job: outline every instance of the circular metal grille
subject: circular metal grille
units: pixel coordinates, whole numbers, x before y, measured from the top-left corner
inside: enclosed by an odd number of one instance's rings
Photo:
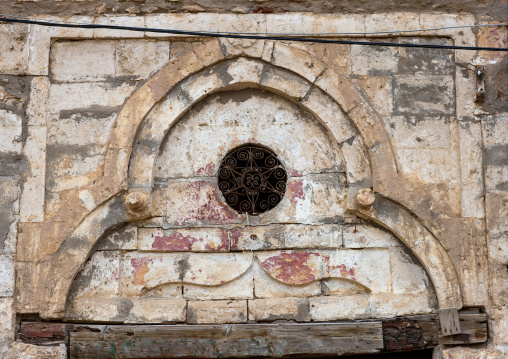
[[[219,171],[218,185],[228,205],[236,211],[240,213],[247,213],[251,215],[257,215],[265,212],[277,206],[284,196],[286,189],[287,179],[287,175],[286,171],[274,152],[262,146],[251,144],[247,144],[238,147],[227,153],[220,166]]]

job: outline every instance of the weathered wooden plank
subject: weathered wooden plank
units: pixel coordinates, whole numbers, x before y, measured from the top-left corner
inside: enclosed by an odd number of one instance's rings
[[[447,336],[455,334],[460,334],[461,330],[459,316],[457,308],[444,308],[439,310],[439,320],[440,324],[441,332],[443,336]]]
[[[215,358],[275,357],[297,355],[328,355],[333,356],[351,353],[376,353],[383,349],[381,322],[364,322],[366,323],[278,324],[195,325],[146,325],[131,326],[123,325],[109,326],[105,329],[92,326],[74,326],[70,333],[70,348],[71,358],[81,359],[90,358],[188,358],[192,357]]]
[[[45,344],[43,345],[66,343],[67,341],[67,335],[66,324],[61,323],[41,322],[22,322],[19,331],[17,335],[17,339],[23,342],[31,344]]]
[[[463,313],[459,313],[459,317],[461,330],[461,333],[448,336],[443,336],[439,331],[439,343],[448,345],[461,344],[471,344],[482,343],[486,341],[488,337],[487,324],[487,317],[485,313],[473,314]]]
[[[403,351],[430,348],[434,347],[438,345],[438,337],[437,332],[438,328],[436,315],[418,315],[420,316],[402,317],[383,321],[383,329],[384,351]]]
[[[383,329],[384,351],[400,351],[422,349],[434,347],[439,344],[454,345],[484,343],[487,339],[487,318],[485,313],[481,313],[477,310],[467,310],[459,313],[461,333],[448,336],[443,335],[437,315],[424,315],[396,318],[383,321]]]

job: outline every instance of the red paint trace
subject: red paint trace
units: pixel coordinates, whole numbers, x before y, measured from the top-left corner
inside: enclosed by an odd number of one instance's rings
[[[235,223],[241,219],[241,216],[227,206],[227,204],[219,200],[216,187],[211,182],[202,180],[204,181],[196,181],[188,184],[188,189],[190,190],[187,197],[187,203],[192,209],[187,217],[183,217],[178,220],[178,224],[180,225],[197,221],[208,223],[219,224]]]
[[[287,196],[292,205],[295,206],[300,199],[304,201],[305,197],[303,189],[303,181],[301,180],[290,180],[288,183]]]
[[[175,232],[170,236],[156,236],[152,245],[152,249],[158,250],[179,251],[187,251],[192,250],[192,245],[199,241],[203,241],[203,238],[196,238],[189,236],[185,236],[179,232]]]
[[[280,254],[269,258],[261,263],[262,268],[275,278],[285,283],[292,284],[304,284],[309,283],[320,278],[320,268],[316,266],[316,261],[311,261],[312,257],[320,257],[319,253],[300,252],[296,253],[291,253],[283,252]]]
[[[215,165],[212,161],[205,166],[206,167],[202,167],[196,171],[197,175],[207,175],[211,176],[214,174],[215,170]]]

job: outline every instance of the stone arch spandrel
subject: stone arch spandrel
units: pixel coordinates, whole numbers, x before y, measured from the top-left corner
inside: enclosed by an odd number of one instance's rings
[[[55,254],[49,263],[45,265],[48,271],[44,284],[44,291],[46,300],[40,310],[41,317],[52,318],[58,318],[63,316],[63,309],[62,305],[65,306],[66,295],[74,278],[82,263],[85,263],[92,253],[91,252],[98,238],[102,237],[104,233],[118,227],[125,223],[144,218],[148,215],[148,207],[135,212],[131,211],[127,205],[127,194],[123,192],[113,197],[91,212],[74,230]],[[81,263],[77,268],[78,263]]]
[[[157,102],[161,100],[174,86],[187,77],[207,67],[224,61],[226,57],[221,49],[219,41],[215,40],[196,46],[193,50],[171,61],[151,79],[146,83],[128,100],[119,114],[112,132],[105,162],[103,177],[89,185],[71,192],[64,203],[72,205],[72,211],[68,210],[70,206],[62,205],[62,210],[44,224],[42,242],[52,242],[58,250],[49,255],[50,260],[44,263],[54,266],[48,274],[39,278],[32,284],[40,289],[45,287],[44,282],[51,282],[50,277],[61,278],[50,290],[50,306],[41,309],[42,304],[35,304],[34,308],[40,308],[41,316],[47,318],[57,318],[64,312],[66,296],[75,275],[92,249],[99,236],[95,236],[94,231],[90,232],[89,240],[79,241],[71,251],[85,254],[70,257],[65,254],[73,240],[73,232],[91,230],[86,227],[87,217],[93,217],[96,209],[107,204],[115,195],[128,188],[128,168],[135,137],[145,117]],[[397,175],[395,161],[390,149],[381,123],[367,102],[353,99],[363,97],[344,76],[335,77],[334,71],[323,68],[321,72],[310,78],[313,88],[318,88],[331,96],[344,110],[360,134],[358,138],[365,142],[372,164],[372,170],[375,181],[372,185],[376,191],[385,194],[397,201],[405,203],[407,195],[398,188],[409,188],[409,184]],[[285,44],[285,51],[277,51],[279,44],[261,55],[263,59],[295,73],[299,73],[298,64],[309,67],[317,60],[304,51],[293,49]],[[438,262],[451,269],[438,274],[434,269],[430,272],[433,282],[445,282],[456,283],[451,273],[455,269],[445,253]],[[460,290],[454,289],[443,295],[454,299],[447,302],[460,303]],[[290,92],[267,83],[262,84],[286,95]],[[252,82],[244,79],[240,82],[260,85],[261,80]],[[428,240],[433,242],[435,247],[440,245],[432,235]],[[27,276],[19,281],[32,282],[31,278]],[[448,290],[449,286],[442,286],[437,290]],[[354,146],[364,147],[362,143],[353,143]],[[305,96],[296,99],[306,101]],[[272,72],[281,71],[275,67]],[[294,92],[289,97],[296,98]],[[23,306],[22,302],[17,305]]]
[[[349,211],[355,214],[371,221],[389,230],[407,246],[408,246],[424,266],[434,285],[440,308],[455,308],[460,309],[462,305],[461,285],[456,271],[446,250],[430,231],[425,228],[417,219],[417,218],[401,206],[394,202],[388,199],[378,195],[371,207],[367,208],[358,207]]]

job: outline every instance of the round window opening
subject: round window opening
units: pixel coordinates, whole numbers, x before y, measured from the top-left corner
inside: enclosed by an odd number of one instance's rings
[[[275,153],[268,148],[253,144],[246,144],[235,148],[227,153],[220,166],[218,176],[218,185],[228,205],[236,211],[240,213],[247,213],[251,215],[258,215],[272,209],[278,205],[285,195],[287,182],[287,174],[285,169]]]

